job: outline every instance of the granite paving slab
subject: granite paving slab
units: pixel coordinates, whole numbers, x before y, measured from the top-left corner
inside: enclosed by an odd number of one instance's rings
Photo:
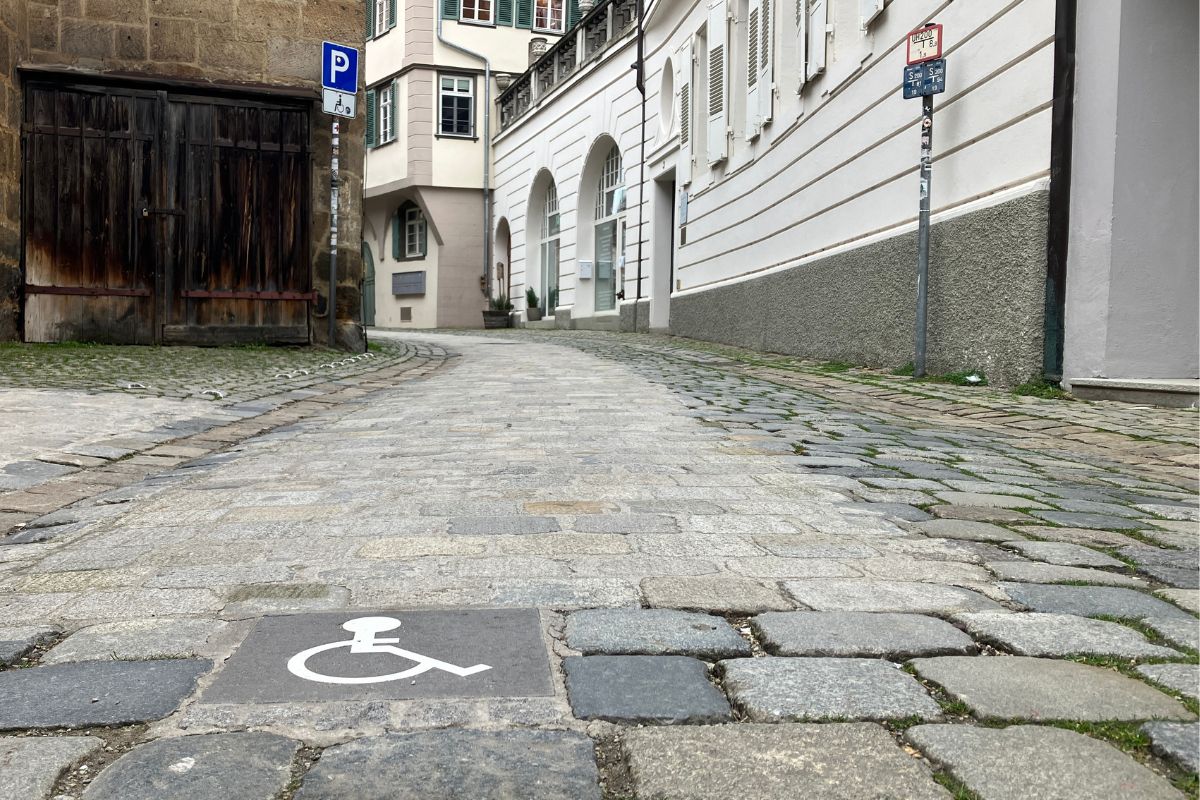
[[[258,732],[240,732],[187,736],[155,740],[137,747],[104,769],[83,793],[84,800],[162,800],[166,798],[185,798],[192,800],[275,800],[290,782],[293,758],[300,745],[295,741],[273,734]]]
[[[568,646],[587,655],[681,655],[711,660],[752,654],[750,646],[723,618],[706,614],[665,609],[592,609],[573,612],[567,619],[566,638]]]
[[[1152,681],[1193,699],[1200,699],[1200,665],[1175,663],[1173,664],[1148,664],[1137,667],[1137,671]]]
[[[996,543],[1013,541],[1014,536],[1013,531],[991,523],[954,519],[935,519],[913,525],[912,529],[934,537]]]
[[[1153,617],[1181,619],[1194,622],[1196,618],[1177,607],[1148,594],[1121,587],[1053,585],[1026,583],[1000,583],[1001,588],[1017,603],[1037,612],[1076,614],[1080,616],[1107,616],[1138,619]]]
[[[752,618],[751,623],[764,647],[770,654],[784,656],[811,656],[884,658],[902,660],[914,657],[974,653],[975,646],[971,638],[945,621],[932,617],[910,614],[853,612],[815,612],[798,611],[768,613]]]
[[[198,660],[97,661],[55,665],[0,673],[0,696],[6,699],[0,706],[0,730],[77,727],[121,724],[161,719],[173,711],[194,689],[198,678],[211,668],[211,661]]]
[[[940,685],[951,696],[967,704],[979,719],[1079,720],[1087,721],[1168,719],[1189,721],[1195,717],[1179,702],[1145,684],[1108,669],[1067,661],[1017,656],[975,657],[948,656],[910,661],[922,678]]]
[[[1008,494],[992,494],[969,492],[946,491],[937,493],[936,497],[943,502],[954,505],[988,508],[1011,509],[1050,509],[1048,505],[1023,497],[1015,496]]]
[[[6,666],[12,664],[33,650],[40,644],[47,642],[59,632],[56,628],[45,626],[24,626],[26,627],[0,628],[0,666]]]
[[[1140,621],[1151,628],[1169,643],[1177,647],[1187,648],[1194,651],[1200,651],[1200,622],[1194,619],[1186,619],[1179,617],[1145,617]]]
[[[315,766],[305,776],[296,795],[297,800],[333,800],[338,797],[359,800],[533,800],[600,800],[593,742],[585,736],[571,732],[518,730],[499,732],[452,730],[368,737],[326,749]]]
[[[1088,528],[1106,530],[1140,530],[1150,527],[1149,523],[1136,519],[1114,515],[1082,512],[1043,510],[1033,510],[1032,514],[1041,519],[1063,527]]]
[[[750,724],[686,727],[647,727],[627,731],[621,739],[637,798],[661,800],[791,800],[801,798],[828,800],[884,800],[889,797],[910,800],[949,800],[950,794],[932,780],[928,767],[904,753],[881,726],[871,723],[832,723],[828,724]]]
[[[41,664],[50,664],[96,660],[140,660],[172,658],[214,657],[223,639],[228,635],[230,624],[216,620],[185,618],[156,618],[101,624],[84,628],[69,636],[45,654],[41,660]]]
[[[1192,589],[1171,588],[1169,589],[1160,589],[1157,593],[1168,600],[1193,614],[1200,614],[1200,590]]]
[[[891,612],[925,614],[951,614],[964,611],[1001,609],[1000,604],[975,592],[957,587],[928,583],[881,580],[832,579],[814,579],[810,580],[784,582],[784,588],[803,605],[815,610],[830,611]]]
[[[685,577],[653,577],[642,579],[641,588],[647,604],[652,607],[674,609],[711,611],[717,613],[751,614],[775,610],[791,610],[796,604],[787,599],[775,586],[744,578],[721,576]]]
[[[940,718],[941,710],[920,684],[892,663],[878,659],[769,657],[765,658],[727,660],[719,663],[726,691],[733,703],[754,722],[770,722],[837,720],[878,720],[914,717],[926,720]]]
[[[1152,644],[1140,633],[1122,624],[1066,614],[993,612],[977,612],[955,615],[954,620],[963,624],[972,636],[1021,656],[1060,657],[1075,655],[1114,656],[1133,659],[1182,657],[1181,653],[1166,647]]]
[[[1160,756],[1177,763],[1185,769],[1194,773],[1200,771],[1200,723],[1150,722],[1142,726],[1142,730],[1150,737],[1152,750]]]
[[[732,716],[725,698],[709,680],[707,666],[697,659],[680,656],[583,656],[563,659],[567,691],[573,713],[579,719],[598,719],[616,722],[703,723],[726,721]]]
[[[941,519],[969,521],[1009,525],[1031,524],[1036,521],[1026,513],[1012,509],[989,507],[946,504],[933,506],[930,510],[933,515]]]
[[[1136,541],[1129,536],[1120,532],[1070,527],[1056,527],[1033,525],[1013,526],[1019,533],[1045,540],[1094,547],[1118,547],[1130,544]]]
[[[1026,541],[1009,541],[1004,543],[1005,547],[1015,550],[1027,557],[1055,565],[1073,567],[1102,567],[1123,568],[1127,565],[1124,562],[1085,546],[1062,542]]]
[[[0,735],[0,800],[48,800],[55,784],[63,773],[104,744],[103,740],[89,736],[17,737]]]
[[[907,730],[904,736],[935,763],[943,765],[982,800],[1116,800],[1181,800],[1184,796],[1165,779],[1107,743],[1069,730],[1029,725],[1016,725],[1001,729],[939,724],[916,726]]]
[[[1139,587],[1147,585],[1144,579],[1128,575],[1096,569],[1062,566],[1038,562],[1020,561],[988,561],[985,566],[1003,580],[1037,583],[1053,583],[1084,582],[1092,584],[1133,587]]]

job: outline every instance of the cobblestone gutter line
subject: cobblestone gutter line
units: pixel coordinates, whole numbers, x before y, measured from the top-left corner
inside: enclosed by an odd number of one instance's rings
[[[289,425],[398,382],[423,377],[444,364],[450,355],[444,348],[422,344],[392,344],[385,351],[386,355],[354,362],[355,374],[328,379],[328,375],[302,379],[289,387],[290,376],[276,376],[276,393],[263,395],[254,401],[229,405],[210,417],[182,419],[150,431],[120,436],[91,447],[87,453],[64,454],[64,458],[47,457],[31,464],[58,468],[42,472],[42,481],[14,491],[0,493],[0,536],[11,535],[6,543],[39,541],[37,530],[62,524],[51,513],[96,495],[135,484],[149,476],[212,455],[236,443],[279,427]]]

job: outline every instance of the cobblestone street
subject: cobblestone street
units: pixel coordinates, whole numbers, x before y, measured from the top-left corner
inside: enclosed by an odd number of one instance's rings
[[[340,367],[265,361],[245,376],[202,386],[153,368],[76,383],[4,369],[0,404],[29,408],[29,423],[7,447],[1,484],[0,645],[0,798],[595,798],[599,799],[1196,798],[1200,755],[1197,411],[1041,399],[822,365],[661,337],[591,333],[373,334],[374,357]],[[77,404],[91,438],[54,434],[36,393],[53,391]],[[119,391],[147,394],[144,416],[104,419],[134,402]]]

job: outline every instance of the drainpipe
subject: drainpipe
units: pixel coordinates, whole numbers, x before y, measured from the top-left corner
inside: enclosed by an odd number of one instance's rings
[[[490,124],[491,102],[491,80],[490,61],[483,55],[444,38],[442,29],[443,21],[439,7],[436,30],[437,40],[445,46],[483,62],[485,78],[483,125],[483,183],[482,187],[483,209],[483,249],[484,253],[482,274],[485,296],[490,300],[492,296],[492,289],[490,281],[491,249],[491,217],[492,211],[490,199]]]

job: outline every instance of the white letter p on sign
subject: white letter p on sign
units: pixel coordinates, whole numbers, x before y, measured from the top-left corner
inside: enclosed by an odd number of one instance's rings
[[[345,52],[334,50],[331,53],[330,77],[335,84],[339,75],[349,69],[349,59]]]

